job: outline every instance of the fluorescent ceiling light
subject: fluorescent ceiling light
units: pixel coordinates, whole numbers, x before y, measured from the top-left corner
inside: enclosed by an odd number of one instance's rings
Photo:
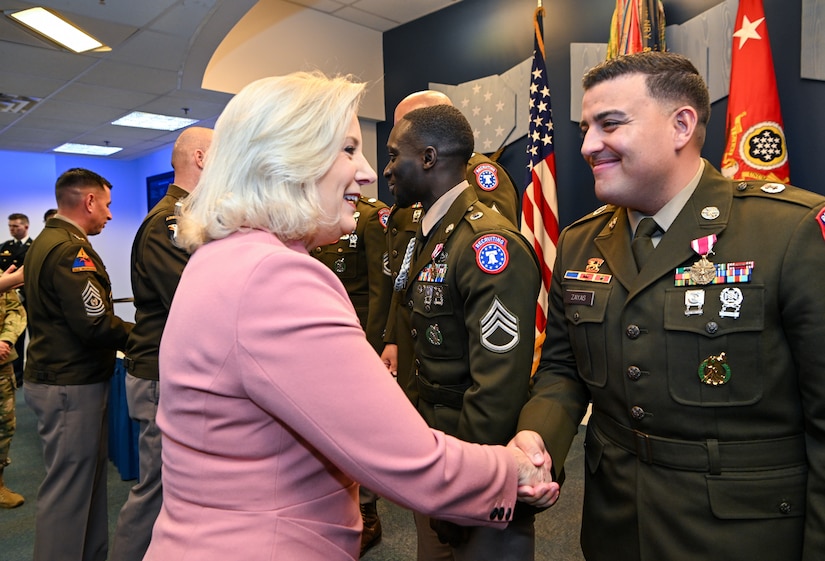
[[[55,152],[91,155],[107,156],[121,151],[124,148],[120,147],[93,145],[71,143],[67,143],[53,149]]]
[[[198,122],[196,119],[184,118],[135,111],[111,123],[113,125],[170,131],[174,131]]]
[[[102,43],[66,20],[52,12],[41,7],[35,7],[16,12],[6,12],[10,18],[66,48],[77,53],[85,52],[106,47]]]

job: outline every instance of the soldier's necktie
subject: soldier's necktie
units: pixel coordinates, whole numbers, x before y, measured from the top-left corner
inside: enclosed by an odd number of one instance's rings
[[[394,291],[401,291],[406,288],[409,272],[414,251],[414,247],[416,242],[416,237],[414,236],[409,240],[406,250],[398,275],[395,280],[394,287]]]
[[[637,227],[635,235],[631,243],[631,248],[637,265],[637,269],[641,270],[653,252],[655,248],[652,241],[652,236],[661,229],[652,217],[646,217],[642,219]]]

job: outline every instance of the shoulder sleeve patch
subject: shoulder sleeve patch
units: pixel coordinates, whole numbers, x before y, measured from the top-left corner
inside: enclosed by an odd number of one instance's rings
[[[388,222],[390,214],[390,207],[383,207],[378,210],[378,217],[379,221],[384,229],[387,230]]]
[[[825,207],[824,207],[818,212],[817,217],[817,221],[821,229],[823,235],[823,239],[825,239]]]
[[[494,191],[499,185],[498,171],[496,167],[489,163],[481,163],[473,169],[477,184],[485,191]]]
[[[93,271],[97,271],[96,267],[94,263],[82,247],[81,247],[78,252],[74,260],[72,267],[72,272]]]
[[[476,260],[480,269],[485,272],[491,274],[498,274],[505,270],[509,261],[509,254],[507,250],[507,239],[499,235],[492,234],[482,236],[475,241],[473,247],[476,253]]]

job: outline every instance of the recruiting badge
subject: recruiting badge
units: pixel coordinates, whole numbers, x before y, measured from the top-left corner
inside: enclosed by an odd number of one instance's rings
[[[387,207],[383,207],[378,210],[378,217],[379,221],[386,231],[390,214],[390,209]]]
[[[484,191],[492,191],[496,189],[499,183],[498,176],[498,171],[494,165],[488,163],[484,163],[477,166],[473,170],[478,184]]]
[[[506,248],[507,240],[499,235],[492,234],[480,237],[473,245],[476,255],[477,263],[480,269],[489,274],[497,274],[505,270],[509,261],[509,255]]]

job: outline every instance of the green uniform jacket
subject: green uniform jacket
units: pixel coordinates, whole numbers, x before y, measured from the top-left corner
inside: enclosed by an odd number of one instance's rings
[[[93,249],[84,233],[74,225],[60,218],[50,218],[26,255],[25,264],[30,340],[28,348],[24,379],[36,383],[59,385],[92,384],[107,380],[113,375],[116,350],[124,348],[128,334],[133,324],[125,322],[114,314],[109,277],[99,256]]]
[[[550,293],[546,337],[530,400],[522,412],[518,428],[540,431],[556,466],[561,467],[591,397],[594,411],[587,428],[582,547],[588,561],[735,560],[819,560],[825,551],[825,352],[825,226],[822,209],[825,197],[779,184],[728,181],[707,163],[700,183],[640,273],[635,272],[626,208],[606,206],[565,229],[560,237]],[[680,286],[681,269],[700,261],[690,242],[714,234],[718,237],[709,259],[724,272],[723,283]],[[729,381],[713,386],[702,379],[714,371]]]
[[[341,280],[352,302],[361,325],[371,346],[380,354],[384,346],[383,338],[392,291],[390,283],[390,274],[387,263],[386,223],[389,212],[387,205],[377,199],[361,197],[357,203],[356,216],[356,227],[353,233],[342,236],[336,243],[315,248],[311,254],[327,265]]]
[[[527,399],[534,339],[536,301],[540,280],[536,258],[528,244],[509,221],[479,202],[472,189],[464,189],[412,260],[406,296],[414,348],[419,411],[430,426],[467,441],[488,444],[505,444],[514,435],[520,409]]]
[[[158,357],[160,340],[168,315],[172,300],[184,268],[189,258],[188,253],[173,244],[175,228],[175,204],[187,196],[188,192],[174,184],[170,184],[165,195],[146,216],[134,239],[131,257],[131,282],[136,310],[135,325],[126,343],[127,369],[131,374],[142,379],[159,380]]]
[[[5,341],[11,344],[11,351],[9,356],[5,360],[0,361],[0,365],[7,364],[17,359],[18,355],[15,348],[15,344],[20,336],[25,331],[27,320],[27,315],[15,290],[10,290],[0,295],[0,341]]]
[[[413,404],[417,404],[417,384],[415,380],[413,363],[414,359],[413,345],[410,336],[409,310],[407,309],[403,291],[393,290],[384,338],[385,343],[397,345],[397,381]],[[424,212],[419,202],[408,208],[392,207],[387,226],[388,261],[393,287],[399,273],[406,251],[407,245],[419,228]]]

